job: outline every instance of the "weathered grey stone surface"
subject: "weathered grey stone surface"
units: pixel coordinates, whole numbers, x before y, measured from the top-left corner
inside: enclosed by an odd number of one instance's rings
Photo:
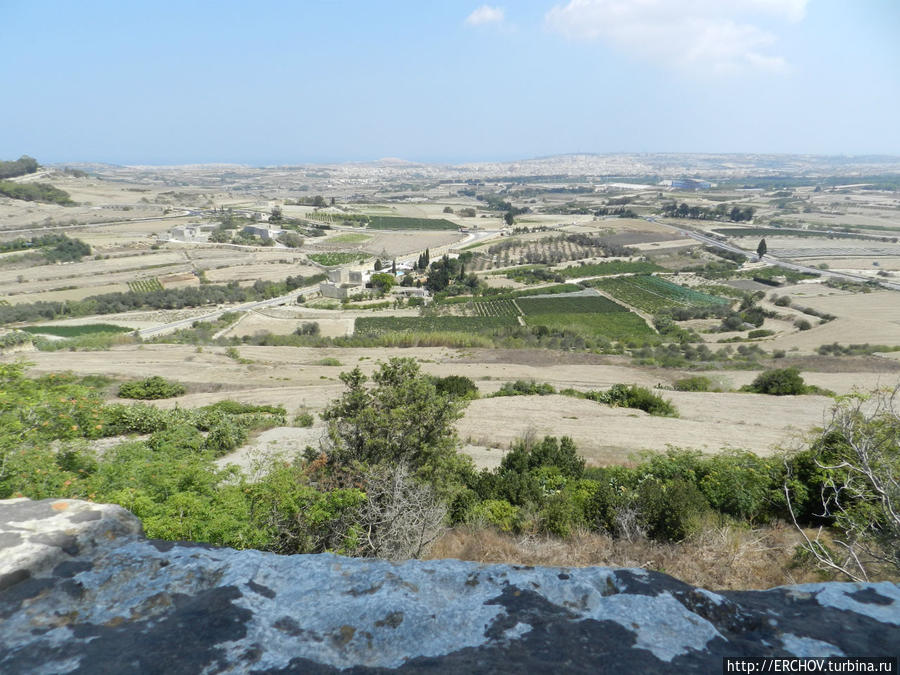
[[[633,569],[516,567],[445,560],[397,564],[332,556],[289,556],[144,540],[137,520],[120,507],[67,500],[0,500],[0,673],[270,673],[379,672],[385,670],[443,672],[721,672],[722,656],[896,656],[900,645],[900,587],[895,584],[813,584],[760,591],[715,593],[690,586],[662,574]]]

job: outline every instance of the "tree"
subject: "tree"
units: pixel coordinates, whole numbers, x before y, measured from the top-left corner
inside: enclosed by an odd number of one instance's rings
[[[447,206],[443,208],[443,213],[451,214],[454,213],[453,207]]]
[[[830,420],[812,446],[810,453],[819,477],[819,494],[816,500],[822,511],[815,516],[828,520],[834,528],[829,539],[823,538],[822,526],[812,539],[798,523],[797,506],[803,499],[803,482],[791,484],[790,475],[783,488],[791,517],[805,540],[804,546],[821,568],[843,574],[856,581],[868,581],[872,573],[883,567],[897,575],[900,570],[900,416],[896,404],[900,386],[891,390],[878,390],[870,394],[854,393],[839,398],[833,408]]]
[[[471,461],[457,452],[458,442],[454,424],[462,415],[464,401],[438,392],[432,380],[420,372],[419,365],[412,358],[392,358],[373,374],[371,387],[367,386],[368,379],[358,367],[339,376],[347,390],[323,412],[322,417],[328,424],[328,446],[326,450],[332,462],[347,465],[357,461],[372,466],[383,463],[391,465],[406,464],[415,477],[432,483],[441,494],[453,493],[460,483],[460,478],[471,466]]]
[[[504,218],[505,223],[509,226],[511,226],[514,224],[515,220],[514,216],[511,210],[505,213]]]
[[[392,274],[386,273],[376,273],[372,275],[370,280],[373,287],[378,289],[382,293],[388,292],[395,282],[395,278]]]
[[[396,261],[395,258],[392,262],[391,269],[391,274],[396,276],[397,272]]]
[[[274,223],[281,223],[283,220],[283,213],[281,207],[276,205],[272,208],[269,219],[269,222]]]
[[[767,246],[765,238],[762,238],[759,243],[757,249],[757,254],[760,261],[764,255],[765,257],[767,250]]]
[[[382,268],[382,264],[380,259],[376,258],[373,268],[376,271],[380,271]]]
[[[326,206],[326,202],[324,198],[320,195],[316,195],[313,199],[313,207],[322,207]]]

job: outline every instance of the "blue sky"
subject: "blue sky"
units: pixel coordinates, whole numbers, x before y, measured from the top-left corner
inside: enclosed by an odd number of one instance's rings
[[[444,162],[505,160],[574,152],[732,152],[900,155],[900,2],[893,0],[531,0],[508,2],[325,0],[190,1],[0,0],[0,85],[5,95],[0,110],[0,159],[28,153],[45,162],[100,161],[136,164],[223,162],[265,164],[370,160],[387,157]]]

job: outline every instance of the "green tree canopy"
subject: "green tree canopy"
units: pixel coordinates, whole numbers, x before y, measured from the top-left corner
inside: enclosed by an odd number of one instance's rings
[[[347,464],[359,462],[371,465],[406,463],[420,477],[433,483],[441,492],[451,492],[464,473],[471,468],[471,460],[457,452],[458,440],[454,425],[461,416],[465,401],[449,395],[439,393],[432,379],[421,373],[418,365],[412,358],[393,358],[373,373],[371,386],[367,386],[368,379],[358,367],[340,376],[347,390],[325,410],[321,417],[329,423],[330,456],[337,463]]]

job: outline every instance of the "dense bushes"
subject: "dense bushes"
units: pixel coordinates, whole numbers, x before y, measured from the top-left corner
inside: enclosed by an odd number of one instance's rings
[[[577,529],[599,530],[629,538],[644,536],[669,542],[683,539],[711,521],[726,519],[753,524],[789,517],[782,489],[789,472],[782,458],[761,458],[751,453],[733,452],[706,457],[697,452],[675,450],[662,454],[645,456],[642,462],[632,468],[618,466],[586,469],[571,439],[546,437],[542,441],[522,440],[516,443],[495,471],[484,470],[470,478],[468,502],[463,497],[452,512],[458,521],[491,523],[504,531],[547,532],[564,536]],[[809,459],[800,454],[787,465],[794,474],[802,473],[811,494],[818,489],[817,476],[805,469]]]
[[[185,392],[185,387],[179,383],[166,380],[159,376],[152,376],[142,380],[125,383],[120,386],[118,393],[119,397],[126,398],[146,400],[171,398],[183,395]]]
[[[38,167],[38,162],[33,158],[24,154],[18,160],[12,161],[0,161],[0,179],[10,178],[37,172]]]
[[[752,383],[741,388],[741,391],[779,396],[811,394],[833,395],[833,392],[811,385],[806,385],[798,369],[790,366],[790,368],[766,370],[755,378]]]
[[[83,257],[91,253],[90,246],[78,239],[72,239],[63,234],[49,234],[47,235],[35,236],[28,239],[20,238],[0,243],[0,252],[24,250],[35,250],[40,249],[45,258],[51,262],[61,262],[78,261]]]
[[[663,416],[677,416],[677,410],[671,402],[654,393],[645,387],[634,385],[615,384],[607,392],[589,392],[584,396],[589,399],[604,403],[616,407],[624,407],[642,410],[652,415]]]
[[[68,193],[49,184],[43,183],[17,183],[0,179],[0,195],[6,196],[13,199],[70,205],[74,204]]]
[[[435,377],[433,380],[437,392],[442,394],[460,399],[471,399],[478,398],[479,394],[478,388],[472,380],[465,376],[453,375],[442,377]]]

